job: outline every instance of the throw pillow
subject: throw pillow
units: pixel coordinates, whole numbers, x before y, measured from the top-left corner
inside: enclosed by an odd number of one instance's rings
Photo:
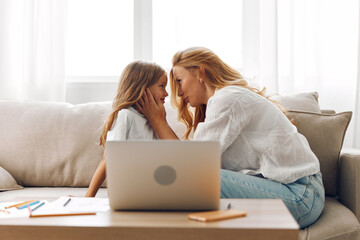
[[[303,134],[307,139],[312,150],[319,160],[326,194],[330,196],[335,196],[337,193],[338,163],[339,156],[343,143],[345,133],[352,116],[352,112],[346,112],[334,114],[322,114],[294,111],[289,111],[288,114],[289,118],[293,120],[297,128],[299,133]]]
[[[76,105],[58,102],[18,101],[10,101],[2,100],[0,103],[0,131],[4,140],[0,142],[0,165],[10,173],[19,185],[26,186],[87,187],[97,167],[103,156],[103,147],[98,146],[99,138],[101,134],[102,128],[111,108],[110,102],[80,104]]]
[[[18,185],[14,178],[4,169],[1,166],[0,168],[0,191],[14,190],[21,189],[24,187]]]
[[[289,111],[300,111],[317,113],[321,113],[320,107],[318,101],[318,97],[319,97],[317,92],[306,92],[308,93],[303,93],[287,96],[282,96],[276,95],[271,97],[271,99],[281,104]]]

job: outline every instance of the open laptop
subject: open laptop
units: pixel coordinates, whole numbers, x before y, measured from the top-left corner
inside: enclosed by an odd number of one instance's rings
[[[105,146],[107,179],[108,195],[111,208],[115,210],[211,210],[219,208],[220,196],[220,169],[221,165],[220,146],[219,142],[193,141],[173,141],[162,140],[158,141],[108,141]]]

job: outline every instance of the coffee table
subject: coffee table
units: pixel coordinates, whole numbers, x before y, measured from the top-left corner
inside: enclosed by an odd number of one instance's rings
[[[284,239],[289,240],[298,239],[299,229],[298,225],[282,201],[278,199],[221,199],[221,205],[226,206],[229,202],[233,208],[247,212],[247,216],[242,218],[231,219],[208,223],[193,221],[187,219],[188,212],[145,212],[137,211],[117,212],[113,211],[98,213],[94,216],[82,216],[39,218],[32,218],[0,219],[0,239],[34,239],[38,240],[43,239],[59,239],[63,240],[74,239],[84,239],[88,240],[93,239],[124,239],[128,240],[163,239],[179,239],[213,240],[217,239],[226,240],[245,239],[260,240]]]

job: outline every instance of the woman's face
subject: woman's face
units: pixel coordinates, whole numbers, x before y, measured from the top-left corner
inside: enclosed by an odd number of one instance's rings
[[[185,103],[189,103],[191,107],[196,107],[207,103],[204,99],[204,92],[205,92],[203,84],[200,83],[200,81],[199,77],[185,68],[180,66],[175,66],[174,68],[173,66],[173,71],[174,77],[178,85],[178,96],[182,98]]]
[[[164,75],[153,85],[148,88],[153,96],[158,95],[158,96],[164,105],[165,102],[165,99],[168,95],[167,90],[166,92],[167,80],[167,76],[165,72]]]

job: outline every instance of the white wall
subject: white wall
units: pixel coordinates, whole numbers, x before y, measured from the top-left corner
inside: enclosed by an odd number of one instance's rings
[[[113,101],[117,90],[118,82],[104,82],[100,83],[94,82],[68,82],[66,85],[66,92],[65,101],[72,104],[78,104],[90,102]]]

